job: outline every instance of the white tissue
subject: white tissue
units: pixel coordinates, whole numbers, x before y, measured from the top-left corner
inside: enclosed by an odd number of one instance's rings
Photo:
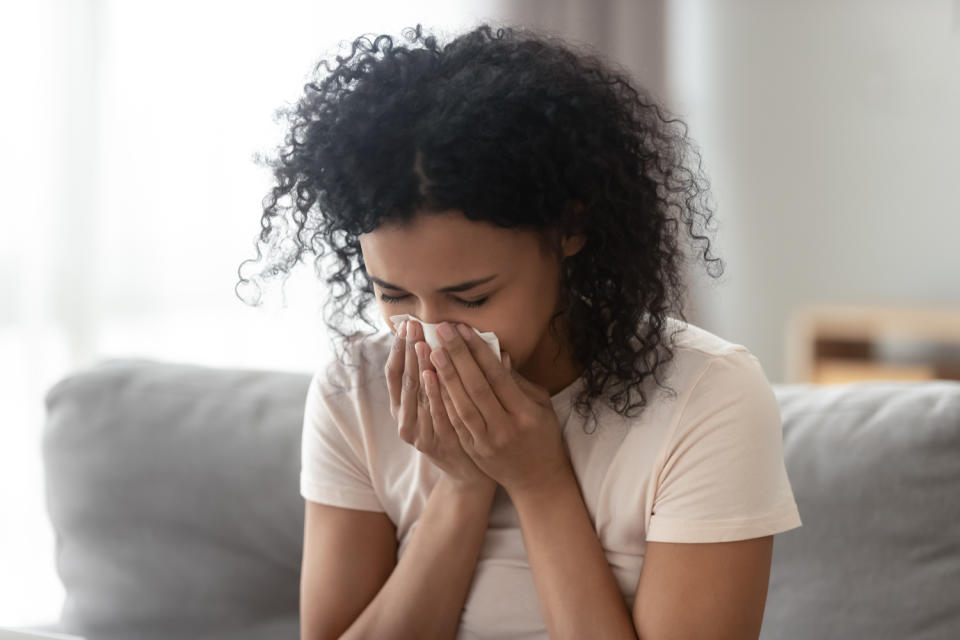
[[[401,314],[399,315],[390,316],[390,319],[395,325],[405,320],[415,320],[422,326],[425,340],[432,348],[442,347],[442,343],[437,335],[436,330],[440,323],[424,323],[420,319],[408,314]],[[498,360],[502,362],[500,351],[499,341],[494,332],[480,332],[473,327],[473,330],[490,348]]]

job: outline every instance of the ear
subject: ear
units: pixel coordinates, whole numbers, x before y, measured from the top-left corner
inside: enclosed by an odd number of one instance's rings
[[[570,236],[564,236],[562,243],[562,248],[564,257],[568,257],[577,253],[581,250],[586,243],[586,235],[582,233],[578,233]]]
[[[581,201],[577,200],[572,203],[571,212],[574,219],[578,219],[577,229],[576,233],[564,236],[562,240],[562,249],[564,258],[568,257],[577,253],[581,250],[586,243],[587,238],[585,233],[583,233],[582,215],[585,207]]]

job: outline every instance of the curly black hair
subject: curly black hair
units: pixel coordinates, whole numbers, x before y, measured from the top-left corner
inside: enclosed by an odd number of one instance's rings
[[[702,254],[710,276],[723,274],[723,260],[710,256],[709,225],[713,212],[700,155],[687,134],[687,126],[631,80],[629,74],[591,49],[533,29],[477,27],[442,46],[419,25],[401,32],[410,46],[396,44],[390,35],[354,39],[349,55],[319,61],[297,104],[276,111],[290,126],[275,156],[266,161],[276,181],[264,201],[256,259],[242,262],[236,292],[247,304],[260,305],[260,282],[288,272],[307,253],[313,254],[316,273],[329,285],[323,320],[342,340],[353,341],[361,332],[344,333],[339,325],[347,313],[377,330],[365,314],[375,294],[363,262],[358,236],[388,221],[405,224],[418,213],[460,210],[467,219],[536,232],[543,246],[561,255],[558,237],[585,232],[588,241],[578,253],[563,259],[559,308],[549,326],[556,336],[556,321],[565,313],[574,357],[587,382],[574,403],[579,414],[593,408],[590,401],[611,386],[610,404],[624,416],[648,403],[643,383],[650,375],[662,387],[658,373],[673,357],[666,321],[669,313],[683,316],[685,254],[677,236],[681,221],[694,240],[706,242]],[[242,276],[244,265],[263,260],[266,249],[267,264],[251,277]],[[328,269],[321,263],[328,247],[336,257]],[[258,291],[247,300],[239,291],[253,284]],[[629,404],[631,388],[639,393],[640,403]]]

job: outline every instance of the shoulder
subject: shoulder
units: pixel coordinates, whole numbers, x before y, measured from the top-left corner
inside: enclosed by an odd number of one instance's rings
[[[717,390],[722,393],[737,391],[739,395],[745,392],[751,393],[759,391],[772,393],[772,388],[759,360],[745,345],[728,340],[697,326],[669,317],[668,339],[672,335],[672,342],[685,385],[692,392],[690,400],[703,396],[706,391]]]
[[[622,420],[626,429],[645,432],[634,437],[644,439],[644,446],[650,446],[649,438],[658,438],[662,444],[669,444],[689,429],[716,426],[728,415],[734,420],[749,420],[751,425],[743,424],[740,429],[764,428],[779,418],[779,408],[774,391],[758,358],[743,345],[726,339],[695,325],[668,317],[663,333],[664,341],[670,348],[672,356],[658,373],[644,381],[650,401],[638,418],[616,417],[605,410],[604,419],[610,421]]]
[[[667,441],[677,442],[695,434],[703,435],[707,432],[716,432],[727,443],[733,431],[739,431],[744,438],[753,439],[780,436],[780,411],[774,390],[758,358],[743,345],[729,341],[694,325],[673,321],[673,326],[683,330],[676,334],[674,347],[677,365],[672,376],[676,383],[679,394],[670,422],[671,426]]]
[[[679,351],[697,354],[707,359],[740,351],[748,351],[744,345],[730,341],[693,324],[671,317],[667,317],[665,329],[666,337],[670,342],[671,346]]]
[[[665,383],[683,395],[688,394],[705,386],[722,383],[726,386],[735,386],[747,379],[766,379],[759,361],[744,345],[731,341],[693,324],[671,317],[667,317],[664,332],[665,343],[671,348],[672,356],[665,370]]]
[[[384,383],[384,369],[394,336],[390,331],[382,330],[374,334],[359,335],[346,340],[342,346],[342,358],[333,352],[329,353],[326,360],[313,374],[310,385],[311,392],[316,393],[325,397],[345,393],[353,395],[379,383]]]
[[[733,390],[739,396],[746,391],[748,396],[759,388],[763,395],[773,395],[759,361],[744,345],[726,339],[693,324],[668,316],[661,332],[661,346],[668,347],[671,355],[656,372],[643,380],[643,388],[648,402],[640,415],[629,417],[624,415],[608,401],[597,403],[597,419],[609,432],[632,431],[641,432],[631,437],[643,439],[643,447],[650,446],[650,437],[666,438],[674,431],[679,418],[687,408],[711,407],[715,410],[724,405],[730,396],[727,392]],[[609,400],[609,393],[605,388],[602,399]]]

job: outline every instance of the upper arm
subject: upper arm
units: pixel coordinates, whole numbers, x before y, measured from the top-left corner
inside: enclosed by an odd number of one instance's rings
[[[338,638],[361,613],[381,588],[395,567],[397,547],[395,527],[385,513],[336,507],[305,500],[305,522],[300,587],[300,613],[301,639]]]
[[[715,543],[673,543],[648,541],[633,608],[633,620],[640,640],[680,640],[690,638],[734,639],[759,638],[769,579],[773,546],[773,535],[745,540]]]

